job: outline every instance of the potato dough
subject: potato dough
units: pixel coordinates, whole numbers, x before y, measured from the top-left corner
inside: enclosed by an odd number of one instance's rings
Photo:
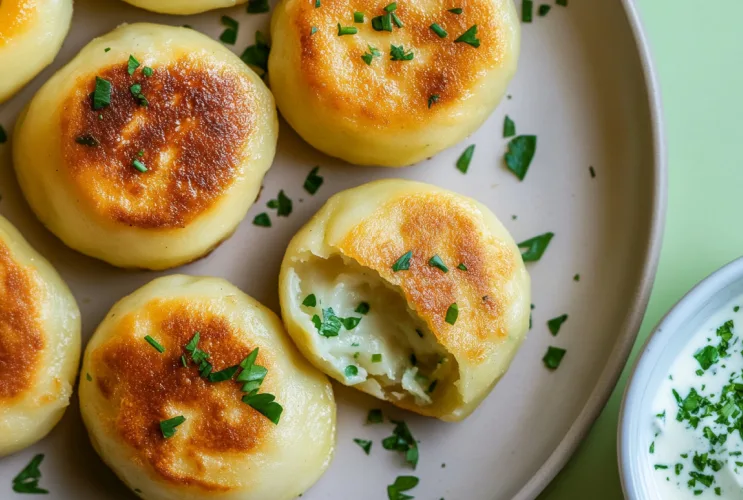
[[[448,11],[460,3],[425,0],[398,2],[394,14],[404,27],[398,28],[393,21],[390,31],[375,31],[372,19],[384,14],[388,0],[334,1],[322,2],[319,7],[311,0],[283,0],[272,15],[272,46],[269,62],[270,85],[282,115],[304,139],[317,149],[355,164],[399,167],[421,161],[457,143],[477,129],[497,105],[516,69],[520,39],[520,25],[512,0],[475,0],[467,2],[459,15]],[[472,44],[455,41],[474,26],[477,31]],[[402,48],[409,60],[392,60],[393,47]],[[429,27],[437,23],[448,34],[443,39]],[[338,36],[341,28],[357,29],[357,34]],[[354,23],[354,11],[363,12],[364,23]]]
[[[279,287],[283,319],[291,336],[308,359],[332,378],[403,408],[449,421],[462,420],[478,406],[508,367],[528,329],[530,310],[530,281],[519,252],[510,235],[488,208],[476,201],[427,184],[401,180],[383,180],[344,191],[332,197],[290,243],[282,264]]]
[[[175,15],[186,15],[195,14],[211,10],[231,7],[245,3],[248,0],[124,0],[129,4],[154,12]]]
[[[53,61],[60,49],[69,29],[73,10],[73,0],[2,0],[0,4],[0,65],[2,77],[0,77],[0,103],[8,99]]]
[[[146,500],[169,500],[218,498],[222,500],[290,500],[309,488],[328,467],[334,449],[336,408],[330,382],[302,358],[290,341],[276,315],[223,279],[177,275],[159,278],[118,302],[98,327],[86,350],[80,380],[80,400],[82,415],[93,444],[100,456],[128,486]],[[242,384],[233,379],[215,383],[203,378],[185,347],[198,331],[200,336],[198,348],[209,354],[214,373],[239,363],[255,348],[260,348],[256,364],[268,369],[259,394],[273,394],[284,409],[277,426],[242,400]],[[159,422],[179,416],[187,418],[167,440],[160,429]],[[145,340],[147,334],[166,349],[161,353]]]
[[[71,397],[80,356],[80,313],[71,292],[51,265],[26,242],[18,231],[5,219],[0,216],[0,456],[11,454],[30,445],[46,436],[62,417]]]
[[[205,255],[233,232],[257,196],[264,175],[274,158],[278,125],[273,99],[262,80],[228,49],[194,30],[150,24],[125,25],[91,42],[38,92],[18,122],[14,145],[15,169],[25,196],[41,221],[70,247],[120,267],[163,269],[183,264]],[[98,76],[111,84],[110,104],[95,111],[92,97]]]

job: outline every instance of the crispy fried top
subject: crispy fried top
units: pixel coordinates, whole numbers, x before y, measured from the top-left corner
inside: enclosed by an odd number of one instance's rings
[[[38,0],[2,0],[0,3],[0,47],[2,47],[10,42],[14,36],[28,29],[31,24],[36,20],[38,9]]]
[[[8,248],[0,240],[0,404],[19,396],[31,386],[35,378],[45,341],[41,327],[37,301],[42,291],[36,282],[31,271],[20,266],[13,258]]]
[[[339,119],[361,116],[380,126],[409,121],[420,121],[430,117],[432,110],[428,104],[430,97],[438,96],[433,112],[449,103],[466,99],[484,74],[501,65],[509,50],[504,17],[492,0],[469,0],[462,2],[454,0],[411,0],[397,3],[395,13],[403,24],[403,29],[393,25],[393,32],[374,31],[370,18],[385,14],[384,7],[393,0],[322,0],[320,8],[315,8],[315,0],[295,0],[288,8],[301,44],[301,72],[315,93],[315,97],[338,112]],[[477,37],[480,41],[479,48],[454,41],[473,25],[477,25]],[[413,59],[408,61],[391,61],[391,43],[414,53]],[[361,56],[370,52],[370,45],[382,53],[367,66]],[[358,34],[338,36],[338,24],[358,28]],[[438,23],[449,35],[441,39],[429,26]],[[354,11],[364,12],[364,24],[352,22]],[[462,6],[462,13],[457,15],[447,10]],[[318,30],[311,35],[313,26]]]
[[[248,77],[227,68],[208,67],[200,61],[185,58],[168,65],[154,67],[154,75],[145,77],[140,66],[132,76],[128,74],[126,61],[80,79],[74,92],[65,100],[61,126],[61,140],[64,163],[81,199],[98,215],[114,222],[146,229],[183,227],[215,204],[237,178],[243,175],[246,143],[256,126],[255,103],[258,97]],[[95,111],[90,96],[95,87],[95,75],[111,82],[111,106]],[[139,84],[149,104],[143,107],[131,89],[132,84]],[[133,167],[133,160],[140,160],[149,171],[142,173]],[[91,138],[100,144],[96,146],[79,144],[76,139]]]
[[[350,231],[339,246],[340,251],[365,266],[375,270],[386,280],[401,287],[408,302],[429,327],[442,345],[450,351],[464,352],[470,363],[482,363],[487,352],[483,342],[501,342],[507,335],[503,314],[508,298],[502,290],[516,269],[515,255],[506,244],[498,240],[488,232],[475,206],[448,193],[416,193],[395,198],[381,207]],[[412,251],[409,270],[393,272],[392,265],[407,251]],[[445,322],[447,311],[455,302],[460,314],[454,326]],[[438,255],[449,269],[447,273],[427,263],[434,255]],[[460,262],[466,266],[466,271],[458,269]]]
[[[215,372],[237,364],[249,354],[253,347],[246,343],[245,333],[238,330],[223,317],[197,302],[180,299],[152,300],[143,309],[120,318],[110,339],[93,351],[91,361],[94,384],[113,409],[112,416],[102,423],[107,429],[134,449],[139,460],[150,465],[161,478],[172,483],[197,486],[209,491],[227,491],[233,486],[227,480],[208,474],[207,467],[226,461],[231,453],[246,454],[262,445],[273,424],[241,400],[242,395],[240,383],[232,381],[213,383],[199,376],[199,371],[184,348],[196,332],[200,332],[199,348],[210,354]],[[187,420],[178,427],[174,438],[164,439],[158,423],[182,414]],[[257,362],[270,370],[265,382],[271,378],[271,355],[261,350]],[[166,350],[161,354],[143,339],[145,335],[152,335]],[[181,354],[189,359],[187,368],[182,365]]]

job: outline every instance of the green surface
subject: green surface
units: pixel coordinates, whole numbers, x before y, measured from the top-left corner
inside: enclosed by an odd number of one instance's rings
[[[636,0],[649,38],[662,90],[669,163],[669,191],[667,219],[663,247],[656,281],[646,317],[632,355],[631,362],[652,328],[672,305],[696,283],[721,266],[743,254],[743,98],[742,31],[743,3],[738,0],[720,0],[708,3],[695,0]],[[592,431],[566,468],[541,496],[541,500],[623,499],[619,481],[616,456],[616,435],[619,407],[631,363],[625,370],[618,386]]]

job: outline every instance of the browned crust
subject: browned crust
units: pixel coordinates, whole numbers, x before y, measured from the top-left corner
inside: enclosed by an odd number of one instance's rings
[[[42,292],[35,281],[30,270],[25,269],[14,260],[8,248],[0,240],[0,404],[6,403],[21,395],[31,387],[35,379],[34,374],[38,372],[42,351],[46,345],[41,327],[37,302]]]
[[[248,138],[256,131],[256,90],[246,76],[226,69],[209,68],[186,57],[165,67],[155,67],[152,77],[144,77],[140,67],[133,76],[128,75],[126,62],[109,67],[80,80],[75,90],[64,103],[61,125],[61,141],[64,166],[82,202],[101,217],[116,223],[146,229],[169,229],[183,227],[213,206],[241,174],[248,155],[244,151]],[[96,75],[112,82],[111,105],[101,110],[93,111],[90,94],[94,89]],[[141,84],[141,93],[149,100],[149,107],[141,106],[129,89],[135,83]],[[97,148],[78,144],[76,137],[91,136],[101,144]],[[131,165],[136,158],[144,163],[149,171],[142,174]]]
[[[513,253],[506,244],[483,232],[484,224],[472,205],[466,205],[452,196],[439,193],[422,193],[403,196],[390,201],[353,229],[339,245],[340,251],[362,265],[375,270],[384,278],[401,287],[406,299],[427,323],[441,344],[450,350],[454,347],[466,353],[469,362],[482,363],[487,350],[483,343],[504,340],[507,334],[503,313],[509,299],[503,290],[517,268]],[[411,249],[413,253],[409,271],[392,272],[392,267],[398,258]],[[446,312],[452,303],[458,303],[459,317],[454,327],[445,322]],[[439,255],[450,270],[446,273],[427,264],[433,255]],[[458,263],[464,263],[468,271],[457,270]]]
[[[141,312],[125,316],[119,320],[112,338],[93,352],[91,359],[96,388],[114,409],[114,418],[109,422],[104,422],[108,429],[133,448],[139,460],[150,465],[162,479],[175,484],[197,486],[208,491],[229,491],[232,485],[205,479],[205,473],[208,459],[225,460],[225,455],[249,453],[262,445],[273,424],[241,400],[240,384],[230,381],[213,384],[200,377],[194,364],[189,362],[189,368],[182,367],[180,356],[187,353],[183,348],[198,330],[201,337],[199,347],[210,354],[215,371],[237,364],[255,347],[245,342],[245,335],[221,316],[211,313],[203,305],[183,300],[152,300]],[[182,413],[196,416],[183,425],[173,438],[163,439],[158,422]],[[167,349],[162,355],[142,338],[148,333]],[[257,363],[271,370],[270,355],[261,350]],[[146,329],[141,328],[145,321],[151,326]]]
[[[497,9],[492,0],[447,1],[442,4],[426,2],[398,2],[396,13],[405,25],[402,29],[393,28],[393,33],[373,31],[370,18],[383,13],[390,0],[323,0],[320,8],[316,8],[311,0],[295,0],[287,9],[293,18],[293,28],[298,32],[301,72],[316,97],[330,108],[338,111],[339,118],[360,116],[379,126],[424,120],[438,110],[468,97],[484,74],[502,64],[508,49],[502,12]],[[476,23],[481,46],[476,48],[464,43],[454,43],[455,39]],[[415,53],[412,61],[389,61],[391,42]],[[370,43],[383,54],[368,65],[361,58]],[[338,37],[336,28],[339,21],[343,26],[355,26],[359,31],[357,35]],[[434,22],[444,27],[449,35],[441,39],[429,27]],[[353,11],[365,12],[365,23],[353,24]],[[433,95],[439,95],[438,103],[429,109],[427,100]],[[455,7],[463,7],[463,14],[457,15],[446,11]],[[321,27],[314,34],[310,34],[313,27]]]

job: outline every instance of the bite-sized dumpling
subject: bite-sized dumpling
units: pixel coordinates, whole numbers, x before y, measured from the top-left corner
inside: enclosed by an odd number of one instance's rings
[[[295,348],[275,314],[225,280],[177,275],[156,279],[117,303],[99,326],[86,349],[80,380],[80,400],[82,415],[94,448],[125,484],[146,500],[169,500],[218,498],[224,500],[290,500],[307,490],[329,466],[334,449],[336,409],[332,389],[326,377],[309,364]]]
[[[305,140],[321,151],[355,164],[397,167],[411,164],[432,156],[465,138],[480,126],[500,101],[516,69],[520,40],[519,21],[512,0],[474,0],[462,3],[451,1],[409,0],[392,3],[387,0],[283,0],[273,14],[271,27],[272,45],[269,61],[270,85],[282,115]]]
[[[71,397],[80,355],[80,313],[71,292],[52,266],[25,241],[21,234],[5,219],[0,216],[0,456],[8,455],[29,446],[47,435],[62,417]]]
[[[175,15],[186,15],[195,14],[211,10],[231,7],[245,3],[248,0],[123,0],[132,5],[154,12]]]
[[[0,104],[9,98],[53,61],[60,49],[69,29],[73,10],[73,0],[1,0],[0,5],[0,69]]]
[[[527,332],[530,312],[530,281],[519,251],[510,235],[487,207],[469,198],[426,184],[403,180],[383,180],[338,193],[292,238],[282,264],[279,287],[283,321],[298,347],[320,370],[341,382],[406,409],[449,421],[462,420],[478,406],[509,366]]]
[[[279,128],[273,98],[262,80],[235,55],[219,43],[191,29],[149,24],[125,25],[92,42],[42,87],[19,119],[14,140],[14,164],[21,187],[31,207],[46,226],[72,248],[120,267],[163,269],[187,263],[208,253],[232,233],[258,195],[264,174],[273,161]]]

